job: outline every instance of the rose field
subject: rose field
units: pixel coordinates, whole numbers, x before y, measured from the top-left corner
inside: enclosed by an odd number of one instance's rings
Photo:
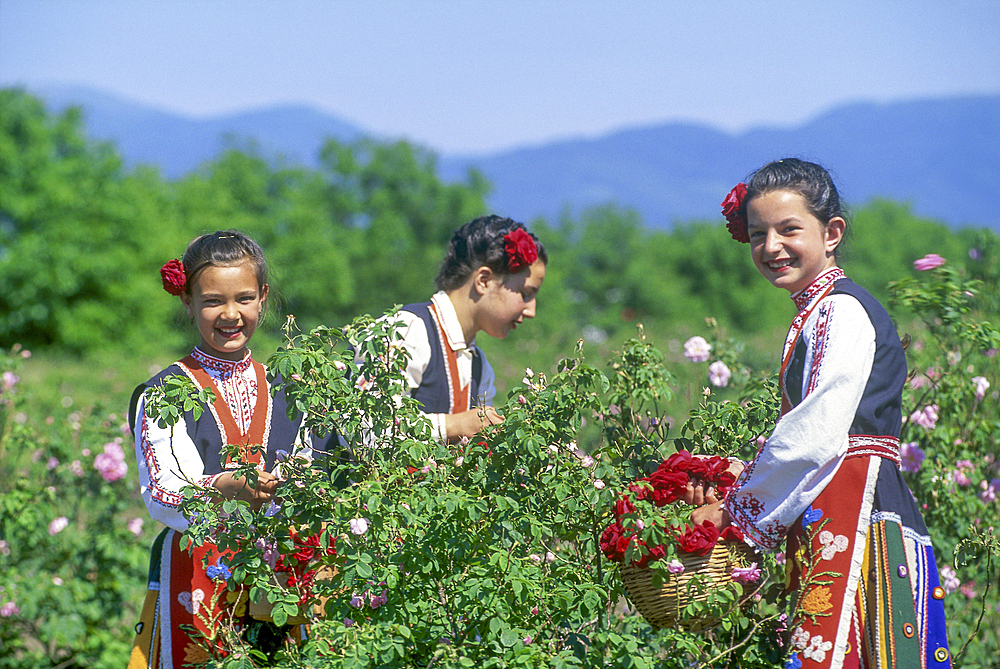
[[[208,563],[216,597],[244,595],[254,603],[271,602],[267,615],[278,625],[305,618],[309,638],[266,657],[249,642],[239,620],[222,620],[215,639],[194,639],[188,667],[560,667],[793,668],[798,641],[786,627],[785,554],[740,551],[737,539],[690,526],[690,508],[675,498],[689,475],[710,479],[722,494],[733,483],[723,459],[693,459],[690,454],[751,460],[778,417],[777,357],[794,305],[760,278],[719,220],[679,225],[669,233],[647,231],[633,213],[609,205],[555,222],[531,222],[551,257],[537,317],[507,339],[480,342],[497,372],[497,408],[506,420],[461,444],[433,442],[427,421],[403,391],[398,334],[376,316],[429,293],[436,262],[453,226],[484,212],[488,185],[477,174],[452,185],[437,180],[432,155],[403,143],[326,144],[321,171],[271,165],[253,152],[230,151],[183,179],[169,183],[149,168],[126,171],[112,146],[87,141],[74,111],[55,118],[24,93],[0,93],[0,507],[0,668],[112,668],[127,664],[146,587],[150,545],[161,530],[142,505],[126,405],[134,387],[188,351],[196,335],[160,287],[157,269],[200,231],[237,226],[256,236],[274,269],[271,312],[253,342],[254,356],[287,380],[286,396],[316,434],[337,433],[342,447],[308,466],[290,452],[283,460],[285,478],[273,503],[255,512],[244,502],[216,500],[192,488],[183,506],[193,522],[185,537],[233,551]],[[1000,239],[990,231],[957,230],[912,216],[904,205],[877,201],[858,207],[844,271],[885,303],[904,340],[910,373],[903,395],[902,472],[926,519],[941,574],[952,665],[964,669],[1000,668]],[[151,416],[169,425],[191,398],[191,388],[178,382],[151,401]],[[641,595],[676,591],[665,617],[636,607]],[[695,564],[722,549],[711,579]],[[374,362],[362,372],[354,363],[355,349]]]

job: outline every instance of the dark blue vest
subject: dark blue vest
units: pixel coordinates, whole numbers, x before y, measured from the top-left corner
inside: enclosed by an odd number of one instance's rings
[[[905,354],[893,322],[882,305],[864,289],[849,279],[845,278],[837,280],[831,294],[847,294],[857,299],[867,313],[875,330],[876,338],[876,348],[872,369],[853,422],[848,432],[852,435],[862,435],[899,437],[902,417],[901,395],[907,374]],[[801,336],[786,370],[785,381],[785,390],[793,407],[800,404],[807,344]]]
[[[446,342],[442,342],[438,326],[430,311],[431,302],[403,306],[402,310],[418,316],[424,323],[430,344],[431,356],[423,373],[420,386],[411,392],[411,396],[420,402],[425,413],[449,413],[451,405],[447,366],[444,350]],[[473,370],[469,393],[471,407],[478,406],[478,391],[482,374],[482,352],[478,346],[473,346]],[[458,412],[466,409],[456,407],[454,411]]]

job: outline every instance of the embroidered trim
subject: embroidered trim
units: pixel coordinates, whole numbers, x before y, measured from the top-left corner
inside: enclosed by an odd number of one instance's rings
[[[797,294],[791,297],[800,311],[808,307],[810,303],[834,282],[846,276],[843,270],[838,267],[834,267],[822,273],[808,286]]]
[[[893,461],[898,467],[901,463],[901,459],[898,439],[890,436],[850,435],[846,458],[857,457],[874,456],[883,458]]]

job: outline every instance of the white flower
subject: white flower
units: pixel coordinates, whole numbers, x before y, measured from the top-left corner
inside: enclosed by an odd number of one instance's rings
[[[585,468],[589,468],[594,465],[594,458],[589,455],[585,455],[581,460],[581,466]]]
[[[989,380],[981,376],[978,376],[971,379],[975,387],[975,395],[976,399],[982,399],[985,395],[990,386]]]
[[[720,361],[714,361],[709,368],[709,379],[712,384],[717,387],[726,387],[731,376],[731,372],[724,362]]]
[[[605,488],[605,483],[600,479],[596,479],[593,484],[593,485],[596,489],[600,490]]]
[[[687,340],[684,345],[684,356],[693,362],[703,362],[708,360],[712,347],[702,336],[694,336]]]
[[[60,516],[51,521],[48,526],[48,533],[53,536],[59,533],[68,527],[69,522],[66,516]]]
[[[349,521],[350,531],[356,535],[362,535],[368,530],[369,524],[367,519],[361,517],[352,519]]]

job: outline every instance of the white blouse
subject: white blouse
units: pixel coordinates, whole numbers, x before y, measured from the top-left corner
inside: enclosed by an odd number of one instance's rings
[[[848,452],[849,432],[873,366],[876,346],[875,329],[865,309],[855,297],[846,294],[819,295],[801,308],[800,317],[809,311],[800,335],[806,346],[801,392],[802,401],[782,416],[771,434],[726,501],[726,507],[734,524],[742,530],[749,544],[772,550],[780,545],[789,529],[832,480]],[[786,340],[784,360],[795,342],[791,336]]]

